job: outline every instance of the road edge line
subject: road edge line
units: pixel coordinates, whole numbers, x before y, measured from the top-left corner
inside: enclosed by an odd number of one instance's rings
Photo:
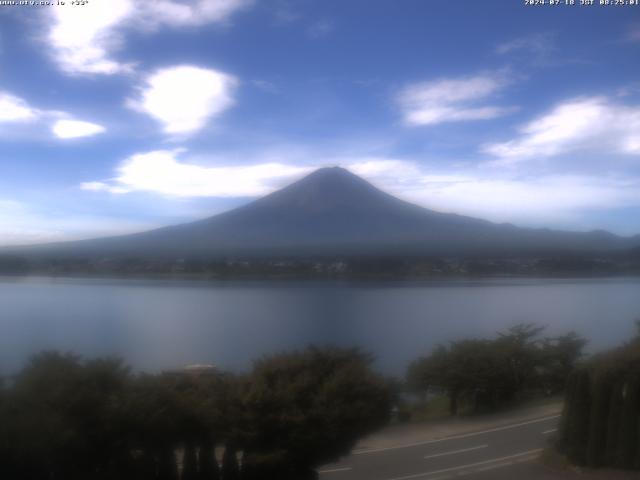
[[[520,427],[553,419],[560,418],[562,414],[554,415],[527,421],[493,428],[481,431],[472,432],[464,434],[455,435],[401,445],[354,451],[350,455],[360,455],[400,449],[432,444],[452,440],[470,437]]]

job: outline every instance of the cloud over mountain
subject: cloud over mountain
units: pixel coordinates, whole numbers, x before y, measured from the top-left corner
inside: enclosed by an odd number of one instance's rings
[[[588,150],[593,152],[640,155],[640,106],[620,105],[605,97],[585,97],[562,102],[543,115],[532,120],[519,129],[519,135],[514,139],[504,142],[487,144],[483,148],[485,152],[497,157],[506,164]]]
[[[105,191],[118,194],[141,191],[180,197],[195,197],[202,196],[229,197],[257,196],[266,194],[272,190],[271,182],[276,179],[289,177],[308,172],[309,167],[299,167],[275,163],[266,163],[254,165],[222,166],[218,167],[189,164],[179,160],[180,150],[158,150],[134,155],[126,160],[118,167],[116,177],[110,182],[86,182],[81,185],[84,190]]]

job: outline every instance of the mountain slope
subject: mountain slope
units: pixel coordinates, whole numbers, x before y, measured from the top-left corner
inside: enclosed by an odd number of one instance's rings
[[[321,169],[282,189],[239,208],[204,220],[127,236],[37,246],[28,249],[31,254],[69,256],[208,257],[226,255],[394,254],[447,255],[541,254],[553,252],[594,252],[627,249],[640,244],[640,238],[622,238],[606,232],[583,233],[554,231],[543,229],[524,229],[453,214],[440,213],[405,202],[381,191],[359,177],[341,167]]]

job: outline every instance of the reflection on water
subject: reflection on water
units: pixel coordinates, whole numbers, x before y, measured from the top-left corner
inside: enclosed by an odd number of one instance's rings
[[[191,363],[211,363],[234,370],[246,370],[253,358],[274,351],[302,347],[310,343],[360,347],[375,354],[378,368],[385,373],[402,374],[408,362],[427,351],[437,343],[468,336],[488,336],[515,323],[534,322],[548,325],[550,334],[575,330],[589,339],[591,349],[610,347],[622,342],[634,332],[633,320],[640,318],[640,278],[584,279],[494,279],[382,284],[290,283],[226,283],[30,278],[0,280],[0,371],[16,370],[30,353],[44,349],[70,350],[87,356],[118,355],[136,368],[153,371]]]

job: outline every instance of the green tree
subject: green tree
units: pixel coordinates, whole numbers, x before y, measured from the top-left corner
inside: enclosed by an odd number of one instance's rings
[[[537,370],[541,363],[540,344],[540,334],[545,330],[545,326],[537,326],[530,323],[528,324],[519,324],[509,328],[506,332],[500,333],[497,341],[496,346],[505,356],[509,373],[510,394],[512,396],[528,387],[536,385],[537,378]]]
[[[558,446],[575,463],[593,466],[615,466],[625,468],[640,468],[640,335],[622,347],[597,355],[572,374],[568,383],[564,410],[561,422],[561,434]]]
[[[583,369],[577,372],[574,388],[575,390],[572,396],[572,403],[569,410],[567,442],[568,442],[567,453],[570,459],[579,464],[585,464],[587,451],[591,405],[590,371]]]
[[[419,358],[411,363],[408,368],[406,380],[410,390],[421,395],[424,400],[433,388],[442,389],[447,388],[448,384],[447,372],[450,365],[449,351],[448,348],[442,345],[438,345],[431,355]],[[451,395],[451,392],[447,392]]]
[[[574,364],[574,355],[568,353],[570,344],[573,349],[575,337],[571,335],[544,342],[538,337],[544,328],[522,323],[513,327],[491,340],[469,339],[452,342],[448,347],[438,346],[431,355],[416,360],[409,366],[407,374],[407,384],[415,392],[425,395],[431,390],[446,392],[450,405],[450,414],[457,415],[461,402],[466,401],[476,411],[482,409],[493,409],[500,405],[511,401],[527,390],[541,389],[541,373],[545,368],[554,383],[565,383],[569,370],[565,364]]]
[[[613,387],[612,378],[607,372],[599,372],[594,380],[593,391],[593,400],[591,406],[590,419],[586,460],[588,466],[596,468],[605,464],[606,441],[607,423]]]
[[[119,361],[107,359],[84,362],[76,356],[47,352],[32,358],[26,367],[16,378],[7,409],[8,424],[7,429],[12,442],[10,446],[12,468],[21,472],[21,476],[36,478],[86,478],[89,474],[115,477],[129,465],[130,453],[123,439],[121,398],[129,377],[128,371]]]
[[[245,390],[244,400],[246,429],[243,447],[254,472],[262,468],[280,476],[276,478],[302,480],[315,477],[315,470],[319,465],[332,461],[349,452],[361,436],[384,424],[389,417],[392,395],[385,380],[372,372],[369,357],[354,349],[324,348],[311,347],[304,351],[267,357],[256,362]]]
[[[636,453],[640,445],[638,434],[638,429],[640,425],[640,372],[636,372],[629,375],[623,387],[623,393],[622,418],[624,419],[620,424],[618,444],[618,453],[616,461],[616,465],[622,468],[629,469],[635,467],[635,461]]]
[[[547,394],[554,394],[564,391],[567,379],[583,357],[583,350],[587,343],[586,339],[571,331],[570,333],[556,337],[545,338],[541,345],[539,373],[543,388]]]

